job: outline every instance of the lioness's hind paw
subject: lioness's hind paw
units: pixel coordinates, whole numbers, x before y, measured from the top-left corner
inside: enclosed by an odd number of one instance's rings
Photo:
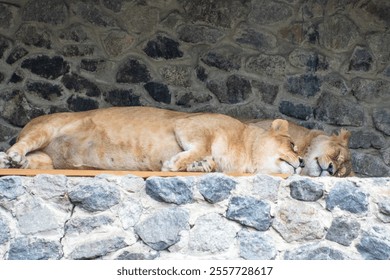
[[[10,168],[11,166],[10,159],[8,155],[4,152],[0,152],[0,168]]]

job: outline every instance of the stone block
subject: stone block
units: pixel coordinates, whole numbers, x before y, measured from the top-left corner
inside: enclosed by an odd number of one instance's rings
[[[13,200],[22,195],[25,194],[25,189],[24,189],[22,181],[20,177],[15,177],[9,176],[11,177],[4,177],[0,178],[0,199],[2,199]]]
[[[327,218],[323,213],[313,206],[309,204],[303,203],[300,201],[295,201],[291,200],[283,203],[277,208],[275,218],[273,223],[273,227],[282,237],[286,242],[301,241],[300,242],[321,239],[325,236],[327,225]]]
[[[107,182],[103,180],[91,180],[93,179],[83,181],[76,185],[70,188],[68,195],[71,202],[76,205],[88,211],[94,212],[98,211],[102,211],[106,210],[120,202],[121,196],[120,192],[118,189],[118,187],[111,183]]]
[[[390,232],[387,228],[383,227],[373,227],[368,231],[363,233],[360,242],[355,246],[364,259],[369,260],[390,260]]]
[[[66,222],[65,227],[65,233],[66,235],[73,234],[83,234],[81,233],[89,234],[95,230],[97,229],[111,224],[114,223],[114,219],[111,217],[104,214],[100,215],[84,217],[75,217],[74,219],[72,216],[70,220]]]
[[[347,246],[351,245],[352,241],[359,236],[360,228],[360,223],[356,220],[352,218],[344,217],[336,217],[332,222],[331,226],[328,231],[326,235],[326,239],[332,241],[336,242],[342,245]]]
[[[131,59],[127,59],[124,63],[120,65],[116,75],[116,81],[119,83],[140,83],[149,82],[151,79],[150,73],[146,65],[135,59],[129,58]]]
[[[303,201],[316,201],[320,199],[323,195],[324,193],[324,188],[323,184],[317,183],[309,179],[304,178],[306,179],[300,179],[291,181],[289,185],[290,187],[290,195],[295,199]]]
[[[179,27],[177,31],[179,36],[179,39],[187,43],[192,43],[196,44],[201,43],[207,43],[212,44],[217,42],[224,36],[224,32],[216,28],[200,25],[183,25]]]
[[[378,108],[374,109],[373,115],[373,119],[375,127],[379,130],[386,134],[386,135],[390,136],[390,108],[388,107],[384,107],[382,108]]]
[[[321,80],[320,79],[317,75],[309,74],[302,74],[304,75],[294,76],[289,76],[285,85],[286,90],[291,93],[295,95],[300,95],[307,98],[308,97],[313,97],[318,95],[320,91],[321,84]]]
[[[25,56],[29,53],[26,49],[20,46],[18,46],[14,48],[9,55],[6,60],[7,63],[11,65],[13,64]]]
[[[265,31],[254,29],[245,25],[243,25],[238,28],[234,37],[235,42],[244,47],[248,47],[254,49],[258,51],[270,51],[275,49],[277,44],[277,40],[275,36]]]
[[[199,217],[196,221],[193,227],[190,232],[189,245],[190,250],[197,252],[207,253],[212,254],[216,254],[220,253],[225,252],[234,244],[236,235],[236,230],[234,226],[221,216],[215,213],[211,213]]]
[[[351,92],[359,101],[363,101],[371,103],[386,97],[390,89],[390,82],[384,81],[386,80],[376,79],[376,80],[360,78],[354,78],[351,82]]]
[[[282,181],[279,177],[275,177],[267,175],[262,174],[258,174],[253,178],[253,183],[252,194],[261,199],[268,200],[272,202],[277,202],[280,185]]]
[[[62,258],[63,254],[62,247],[59,241],[55,241],[41,238],[36,238],[20,237],[14,239],[10,244],[10,246],[7,258],[9,260],[57,260]]]
[[[64,92],[61,86],[58,85],[45,82],[38,82],[30,80],[31,81],[27,81],[26,86],[27,90],[33,95],[38,97],[39,98],[49,101],[57,101],[63,97],[64,96]]]
[[[47,79],[54,80],[63,75],[69,72],[69,65],[62,57],[58,56],[50,57],[46,55],[38,55],[38,56],[27,59],[22,62],[21,67],[29,70],[33,73],[39,76]]]
[[[70,111],[77,112],[91,110],[99,108],[99,104],[96,100],[86,97],[84,97],[73,95],[67,99],[67,104]]]
[[[269,234],[261,232],[251,232],[247,230],[241,230],[238,234],[239,247],[240,251],[240,257],[241,257],[247,260],[274,260],[278,252],[275,243],[273,239]]]
[[[253,72],[261,76],[272,77],[281,77],[285,75],[286,69],[286,64],[287,66],[286,60],[283,56],[275,55],[269,55],[261,54],[261,55],[249,58],[246,67],[249,71]]]
[[[166,249],[176,243],[180,240],[180,232],[184,230],[188,230],[189,226],[189,214],[186,210],[179,208],[174,207],[160,210],[153,213],[140,222],[135,226],[135,231],[138,236],[149,246],[155,250],[160,251]]]
[[[8,223],[1,215],[0,217],[0,245],[2,245],[9,241],[11,237],[10,232],[9,225],[8,227]]]
[[[258,230],[263,231],[268,230],[272,223],[272,218],[270,214],[271,207],[269,203],[261,200],[256,199],[252,197],[244,196],[236,196],[231,198],[226,214],[226,218],[236,221],[245,226],[256,228]]]
[[[352,163],[354,172],[365,176],[376,177],[383,177],[390,176],[390,168],[381,160],[380,156],[362,152],[356,150],[352,150],[351,155]]]
[[[111,237],[100,237],[102,238],[95,237],[77,246],[71,251],[67,257],[70,259],[78,260],[87,259],[94,259],[102,257],[110,253],[114,252],[128,246],[123,236],[113,236]]]
[[[73,74],[67,74],[62,77],[62,82],[66,88],[73,91],[78,93],[82,93],[89,97],[100,97],[101,95],[101,91],[97,85],[89,80],[81,76],[71,73]]]
[[[385,137],[379,133],[374,130],[370,130],[364,129],[363,130],[351,131],[352,132],[349,143],[349,148],[356,149],[361,148],[366,149],[371,148],[380,149],[384,148],[386,144]]]
[[[180,49],[180,43],[172,39],[165,36],[158,35],[155,39],[151,40],[147,43],[145,48],[143,50],[148,56],[156,59],[160,58],[167,59],[172,59],[179,58],[183,56],[183,52]]]
[[[303,104],[295,104],[289,101],[281,101],[279,105],[279,111],[283,114],[294,118],[303,120],[307,120],[311,118],[313,114],[313,108],[309,106],[307,106]]]
[[[136,95],[133,90],[129,89],[116,89],[108,91],[104,95],[104,100],[110,104],[114,106],[140,106],[142,105],[140,101],[140,96]]]
[[[167,104],[171,104],[171,93],[167,85],[157,82],[149,82],[144,85],[144,87],[148,93],[155,101],[160,102]]]
[[[359,47],[356,47],[350,59],[350,62],[348,68],[349,71],[368,72],[373,69],[373,57],[370,51],[367,49]]]
[[[324,92],[318,102],[317,106],[314,111],[314,115],[316,120],[323,121],[329,124],[338,125],[363,126],[365,118],[363,106],[350,98],[343,98],[331,93]]]
[[[286,260],[347,260],[351,258],[348,255],[341,251],[325,245],[317,244],[311,244],[307,245],[303,245],[293,250],[289,250],[285,253],[284,258]]]
[[[154,199],[161,202],[174,203],[178,205],[190,203],[194,201],[193,186],[193,179],[190,179],[183,177],[161,178],[159,177],[151,177],[146,180],[146,193]]]
[[[354,183],[350,182],[342,182],[337,182],[334,186],[330,191],[326,199],[326,209],[332,210],[336,207],[354,214],[360,214],[364,213],[368,211],[368,207],[369,201],[368,202],[369,194],[359,189]]]
[[[253,2],[251,11],[248,17],[249,22],[262,26],[263,25],[274,24],[287,21],[293,14],[293,10],[288,4],[267,0],[262,0]]]
[[[64,1],[60,0],[29,0],[26,4],[22,10],[21,18],[25,21],[35,21],[40,22],[57,25],[64,23],[68,17],[68,13],[67,6]]]
[[[226,199],[230,196],[232,190],[236,189],[237,182],[231,178],[227,176],[220,174],[211,174],[202,176],[197,185],[199,191],[205,199],[207,201],[211,203],[217,203]]]

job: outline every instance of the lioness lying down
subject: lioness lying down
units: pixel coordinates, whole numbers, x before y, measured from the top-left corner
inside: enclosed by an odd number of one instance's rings
[[[288,134],[288,122],[283,120],[274,120],[267,130],[243,123],[226,115],[206,113],[187,113],[144,107],[117,107],[74,113],[60,113],[38,117],[27,124],[21,132],[16,143],[5,153],[0,153],[0,168],[107,169],[114,170],[185,171],[206,171],[263,173],[298,173],[304,164],[295,152]]]
[[[300,175],[317,176],[333,176],[340,177],[353,176],[351,157],[348,147],[350,134],[347,130],[342,129],[338,135],[328,135],[324,132],[319,130],[311,130],[290,122],[289,123],[289,133],[298,150],[298,154],[304,159],[305,165],[302,169]],[[245,123],[250,123],[265,129],[269,128],[271,126],[272,120],[249,120]]]

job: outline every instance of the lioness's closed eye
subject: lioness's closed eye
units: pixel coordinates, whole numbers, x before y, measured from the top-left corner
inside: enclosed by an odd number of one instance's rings
[[[294,151],[288,132],[288,122],[281,120],[272,121],[270,129],[263,129],[256,126],[245,124],[227,115],[206,113],[188,113],[145,107],[116,107],[75,113],[60,113],[38,117],[27,124],[21,132],[16,143],[5,153],[0,153],[0,168],[54,168],[91,169],[173,171],[201,171],[281,173],[297,173],[303,165],[302,161]]]

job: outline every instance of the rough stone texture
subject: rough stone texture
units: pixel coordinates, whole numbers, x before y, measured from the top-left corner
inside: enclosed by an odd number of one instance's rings
[[[62,1],[58,0],[21,0],[14,3],[7,0],[0,4],[0,106],[0,150],[6,150],[15,138],[17,131],[34,117],[45,114],[68,111],[82,111],[112,106],[147,106],[194,112],[202,111],[224,113],[240,118],[273,118],[280,117],[330,132],[346,127],[354,132],[350,147],[354,150],[354,171],[359,176],[390,176],[389,152],[390,142],[389,108],[390,100],[390,55],[388,49],[390,38],[388,14],[389,10],[387,1],[340,1],[205,0],[133,1],[111,0]],[[364,133],[362,138],[357,136],[358,131]]]
[[[233,179],[223,175],[206,175],[199,181],[198,186],[199,192],[201,193],[205,200],[211,203],[217,203],[223,200],[228,198],[230,196],[231,192],[236,186],[237,182]]]
[[[295,180],[291,181],[290,185],[291,197],[292,197],[298,200],[307,201],[315,201],[319,199],[323,196],[324,188],[323,184],[319,184],[307,179],[303,180]]]
[[[33,177],[4,177],[0,179],[0,259],[117,259],[124,260],[139,259],[255,259],[272,260],[295,259],[299,260],[322,259],[380,259],[385,260],[390,259],[390,203],[389,198],[390,178],[311,178],[295,175],[286,180],[267,175],[232,177],[217,173],[194,177],[161,178],[155,177],[146,180],[132,175],[124,176],[100,175],[94,178],[70,177],[59,175],[40,175]],[[178,205],[174,202],[158,201],[148,194],[151,183],[159,186],[153,190],[154,196],[165,197],[168,189],[175,193],[172,186],[182,184],[193,191],[192,202]],[[291,196],[291,182],[321,186],[325,194],[312,201],[301,201]],[[212,200],[200,194],[210,188],[210,194],[225,187],[229,190],[224,192],[223,199]],[[309,187],[308,191],[309,197],[313,189]],[[328,207],[331,201],[336,207]],[[352,205],[347,210],[343,205]]]
[[[171,178],[166,178],[152,177],[146,180],[146,193],[155,199],[162,202],[173,203],[180,205],[180,204],[191,203],[193,200],[193,196],[194,196],[191,184],[192,180],[190,179],[177,177]]]
[[[258,230],[265,231],[270,227],[272,222],[272,218],[270,214],[270,205],[266,202],[249,197],[233,197],[230,201],[229,206],[226,213],[227,218],[238,222],[244,225],[256,228]]]

